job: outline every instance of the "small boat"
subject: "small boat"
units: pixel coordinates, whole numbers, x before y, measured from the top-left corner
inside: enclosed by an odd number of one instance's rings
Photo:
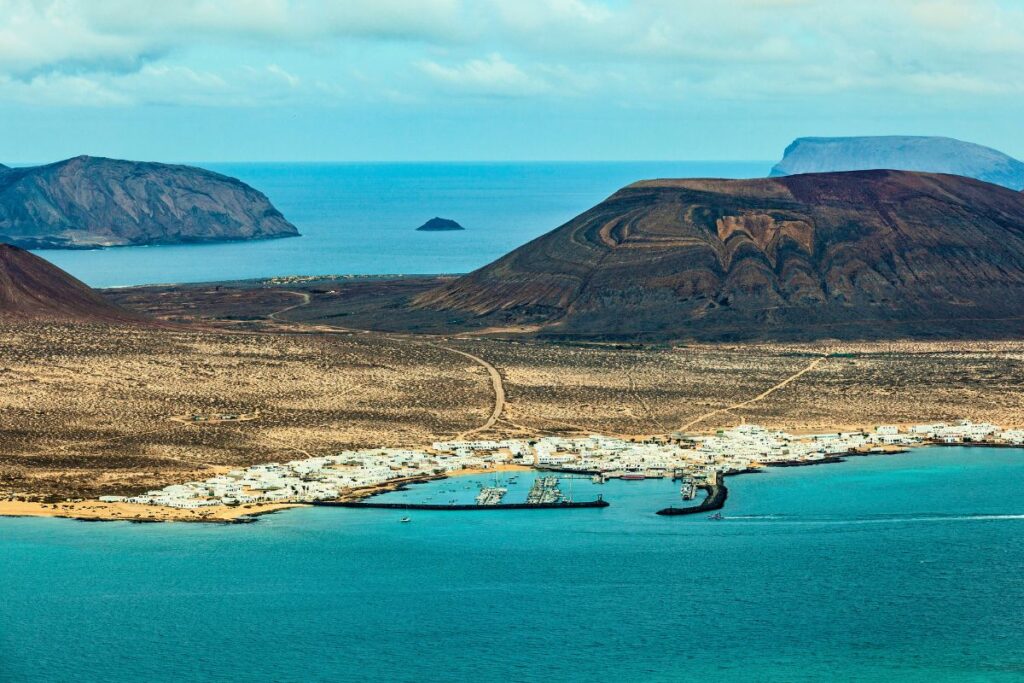
[[[719,511],[708,517],[709,520],[718,521],[725,519]]]
[[[411,522],[411,518],[407,516],[403,517],[402,517],[400,521],[402,523],[406,523]]]

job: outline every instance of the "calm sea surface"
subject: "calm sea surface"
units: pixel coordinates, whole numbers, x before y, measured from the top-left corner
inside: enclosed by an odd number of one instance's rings
[[[239,178],[264,192],[304,236],[298,238],[230,244],[119,248],[99,251],[48,250],[36,252],[93,286],[104,287],[140,284],[226,280],[297,274],[383,274],[462,273],[480,267],[529,240],[551,230],[599,202],[623,186],[640,179],[662,177],[754,177],[766,175],[772,162],[618,162],[614,163],[338,164],[199,164],[207,168]],[[414,230],[434,215],[454,219],[467,229],[459,232],[420,233]]]
[[[397,523],[403,512],[307,508],[278,514],[244,526],[93,524],[63,520],[0,519],[0,681],[17,681],[686,681],[1024,681],[1024,451],[949,448],[732,478],[725,520],[655,517],[658,507],[677,501],[677,488],[668,482],[572,483],[577,500],[601,491],[613,506],[603,510],[443,513],[413,512],[411,524]],[[416,487],[402,496],[443,501],[470,494],[481,479],[454,479]],[[523,475],[510,499],[521,495],[531,475]]]

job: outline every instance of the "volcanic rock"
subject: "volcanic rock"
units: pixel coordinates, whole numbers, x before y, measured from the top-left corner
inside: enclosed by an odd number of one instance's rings
[[[44,321],[122,323],[140,323],[146,321],[142,317],[124,310],[112,304],[86,285],[47,261],[31,253],[10,245],[0,244],[0,321]]]
[[[862,171],[748,180],[652,180],[631,184],[589,211],[479,270],[415,297],[413,309],[458,312],[502,324],[538,324],[541,336],[629,339],[697,338],[701,339],[940,336],[1024,331],[1024,194],[959,176],[892,171]]]
[[[453,231],[464,230],[465,228],[455,221],[450,219],[434,217],[416,229],[418,231]]]

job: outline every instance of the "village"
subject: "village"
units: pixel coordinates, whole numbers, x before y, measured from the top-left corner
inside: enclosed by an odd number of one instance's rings
[[[223,473],[201,481],[172,485],[135,496],[102,496],[100,502],[143,504],[187,509],[213,506],[276,503],[303,503],[336,499],[354,492],[370,493],[391,483],[513,466],[591,474],[601,481],[613,478],[632,479],[671,477],[705,481],[712,477],[780,463],[809,464],[846,455],[899,452],[915,446],[938,444],[985,444],[1024,446],[1024,429],[1004,429],[992,424],[963,420],[953,424],[941,423],[916,425],[903,429],[894,425],[878,426],[872,431],[795,435],[746,423],[711,435],[674,435],[637,440],[595,435],[584,437],[545,436],[534,439],[478,440],[436,442],[424,449],[399,449],[387,448],[341,452],[334,455],[256,465]]]

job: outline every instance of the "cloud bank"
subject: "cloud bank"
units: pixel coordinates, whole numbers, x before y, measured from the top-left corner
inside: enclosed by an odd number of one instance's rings
[[[399,89],[412,101],[435,97],[601,97],[676,100],[699,97],[724,100],[856,92],[869,96],[897,88],[923,95],[1000,96],[1024,91],[1019,65],[1024,53],[1024,6],[995,0],[860,0],[856,5],[825,0],[642,0],[627,2],[588,0],[374,0],[370,2],[329,2],[325,0],[181,0],[172,3],[119,0],[0,0],[0,94],[5,100],[46,105],[126,106],[151,103],[265,105],[297,100],[331,103],[350,97],[382,97]]]

